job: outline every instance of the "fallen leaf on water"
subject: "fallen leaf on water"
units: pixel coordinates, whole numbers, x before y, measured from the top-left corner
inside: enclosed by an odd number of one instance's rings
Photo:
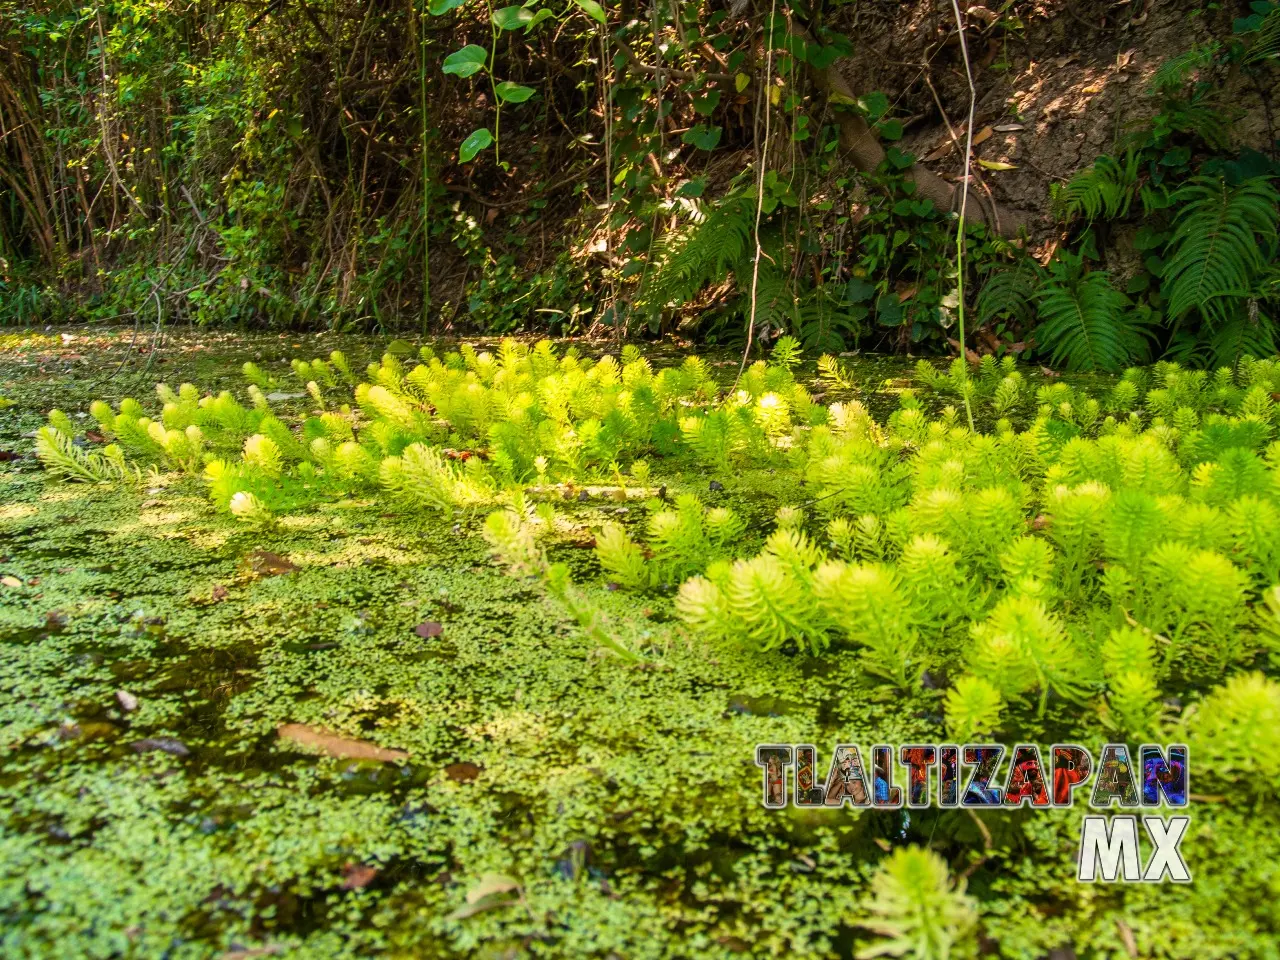
[[[348,863],[343,869],[343,876],[342,889],[350,890],[363,888],[373,881],[377,876],[379,872],[378,868],[369,865]]]
[[[292,563],[287,557],[260,549],[252,552],[245,559],[249,567],[253,573],[265,576],[271,576],[280,575],[296,571],[300,569],[297,565]]]
[[[102,434],[96,431],[89,430],[84,433],[85,439],[95,443],[103,444],[107,442],[107,438]]]
[[[1126,951],[1130,956],[1135,958],[1139,956],[1139,952],[1134,933],[1127,923],[1121,918],[1117,918],[1116,922],[1118,931]]]
[[[278,737],[315,749],[329,756],[342,759],[369,760],[384,762],[406,761],[410,755],[405,751],[383,748],[369,742],[345,738],[329,732],[303,724],[282,724],[277,729]]]
[[[124,690],[118,690],[116,693],[116,698],[123,710],[130,713],[138,708],[138,700],[136,696]]]
[[[279,945],[270,945],[262,947],[228,951],[221,954],[218,960],[250,960],[250,958],[274,955],[280,953],[282,949]]]
[[[178,739],[167,737],[148,738],[132,743],[131,748],[140,753],[151,751],[161,751],[177,757],[187,757],[190,753],[189,749]]]
[[[445,766],[445,774],[451,780],[464,783],[474,781],[479,775],[481,768],[476,764],[469,762],[461,762]]]
[[[228,595],[228,590],[223,584],[215,584],[212,590],[212,596],[213,600],[218,601],[225,599]]]
[[[15,461],[21,458],[21,455],[15,452],[4,450],[0,450],[0,462],[6,462]]]
[[[20,588],[22,584],[21,580],[11,575],[0,577],[0,584],[13,588]]]
[[[518,898],[501,898],[501,894],[520,890],[520,884],[515,879],[501,874],[487,873],[480,878],[477,884],[468,891],[465,898],[465,905],[452,912],[448,919],[463,919],[487,910],[518,903]]]
[[[442,635],[443,629],[440,623],[433,621],[426,621],[417,625],[414,629],[415,634],[422,638],[427,639],[438,637]]]

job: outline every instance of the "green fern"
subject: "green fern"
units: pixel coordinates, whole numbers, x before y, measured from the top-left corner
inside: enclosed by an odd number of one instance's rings
[[[1280,195],[1263,176],[1232,186],[1220,179],[1198,176],[1175,192],[1172,199],[1177,206],[1177,229],[1165,249],[1165,265],[1162,272],[1162,291],[1167,301],[1167,316],[1176,323],[1192,310],[1198,310],[1211,326],[1222,326],[1236,314],[1244,299],[1253,293],[1256,279],[1262,275],[1274,250],[1280,216]]]
[[[1081,275],[1079,259],[1065,257],[1050,267],[1049,278],[1036,296],[1040,322],[1033,334],[1039,348],[1050,353],[1052,364],[1071,370],[1117,371],[1146,355],[1146,324],[1132,308],[1127,297],[1113,287],[1106,271],[1095,271]]]
[[[1127,215],[1137,192],[1140,157],[1136,152],[1128,152],[1122,161],[1108,155],[1099,156],[1093,165],[1079,172],[1066,184],[1053,190],[1053,198],[1062,218],[1069,219],[1082,216],[1087,220],[1121,218]]]
[[[979,293],[976,305],[977,316],[980,324],[986,324],[998,319],[1008,319],[1022,323],[1029,323],[1034,318],[1036,292],[1043,279],[1043,272],[1035,262],[1028,257],[1021,260],[1015,267],[998,271],[986,279]]]

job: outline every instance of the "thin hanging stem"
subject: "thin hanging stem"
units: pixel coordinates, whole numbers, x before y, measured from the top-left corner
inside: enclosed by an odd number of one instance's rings
[[[735,384],[735,390],[742,375],[753,344],[754,328],[757,310],[758,286],[760,260],[763,253],[760,238],[765,172],[770,133],[770,98],[772,75],[772,32],[777,0],[771,0],[770,16],[765,26],[764,41],[766,56],[766,70],[762,97],[764,113],[764,135],[757,164],[757,198],[754,228],[755,250],[753,261],[750,308],[747,329],[747,339]]]
[[[975,430],[969,392],[967,351],[965,341],[964,255],[966,215],[972,157],[973,131],[976,108],[976,92],[965,35],[965,25],[957,0],[952,1],[969,90],[969,104],[961,197],[956,243],[957,249],[958,321],[960,355],[966,374],[962,395],[970,431]]]
[[[421,209],[423,246],[422,269],[422,323],[425,332],[429,321],[430,293],[429,264],[429,234],[430,173],[428,142],[428,107],[426,69],[427,55],[426,51],[427,39],[426,25],[427,9],[427,0],[422,0],[422,10],[418,20],[419,34],[419,53],[422,177],[422,198]]]

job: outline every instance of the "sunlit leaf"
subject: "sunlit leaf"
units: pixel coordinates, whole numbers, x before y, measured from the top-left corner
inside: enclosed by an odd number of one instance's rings
[[[461,144],[459,150],[459,160],[464,163],[469,162],[482,150],[493,144],[493,138],[491,132],[486,128],[479,128],[471,133]]]
[[[607,23],[607,17],[601,5],[595,0],[575,0],[576,4],[593,19],[603,25]]]
[[[501,30],[511,31],[525,27],[534,19],[534,12],[518,5],[512,5],[495,10],[492,15],[492,21]]]
[[[546,20],[554,17],[553,12],[544,8],[537,11],[525,26],[525,33],[530,32],[538,25]]]
[[[498,84],[496,88],[497,97],[504,102],[515,103],[521,103],[533,96],[536,91],[532,88],[509,81],[505,81]]]
[[[462,77],[469,77],[485,69],[488,53],[484,48],[474,44],[469,44],[445,58],[442,69],[445,74],[452,74]]]

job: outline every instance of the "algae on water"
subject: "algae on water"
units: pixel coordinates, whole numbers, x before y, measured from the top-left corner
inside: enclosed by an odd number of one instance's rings
[[[0,415],[0,448],[21,456],[0,462],[0,686],[0,843],[8,869],[0,881],[5,956],[128,956],[849,956],[884,945],[905,904],[929,899],[963,951],[1031,957],[1070,947],[1080,956],[1266,956],[1280,930],[1271,890],[1280,889],[1280,822],[1263,759],[1275,752],[1276,683],[1260,592],[1275,575],[1266,532],[1215,520],[1275,503],[1274,407],[1241,413],[1251,387],[1162,372],[1130,393],[1125,380],[1062,384],[997,369],[929,376],[902,366],[842,360],[844,387],[805,367],[758,368],[741,403],[725,391],[737,368],[664,357],[636,379],[668,377],[679,410],[610,421],[632,353],[602,389],[587,361],[535,401],[536,371],[510,395],[561,410],[574,435],[546,428],[528,444],[494,426],[513,421],[477,392],[396,403],[412,365],[368,342],[225,338],[207,352],[192,338],[172,338],[145,379],[94,385],[128,334],[79,362],[61,342],[35,336],[0,353],[0,392],[18,402]],[[1080,810],[970,816],[966,811],[763,810],[756,743],[938,743],[963,719],[974,731],[1098,743],[1120,726],[1187,735],[1206,750],[1186,853],[1194,885],[1090,888],[1073,880]],[[688,616],[694,579],[743,596],[733,562],[785,567],[792,578],[827,562],[834,582],[862,563],[901,587],[914,620],[887,625],[880,648],[860,646],[857,618],[780,626],[754,644]],[[1166,605],[1176,564],[1126,583],[1104,571],[1127,547],[1118,526],[1087,526],[1099,508],[1080,493],[1103,467],[1147,486],[1160,511],[1179,505],[1173,537],[1222,589],[1219,608]],[[967,658],[1037,602],[1086,664],[1161,664],[1159,710],[1147,714],[1091,675],[1047,682],[1019,666],[1000,675]],[[131,394],[165,433],[125,455],[135,478],[63,484],[38,466],[29,435],[59,408],[88,453],[101,450],[89,404]],[[1044,420],[1039,441],[1058,449],[1053,486],[1031,485],[1012,501],[1023,526],[1002,525],[1002,504],[964,502],[965,526],[916,490],[981,489],[974,478],[1026,476],[965,434],[951,402],[971,388],[990,437]],[[561,587],[496,564],[483,534],[488,513],[512,513],[511,540],[562,571]],[[421,443],[430,497],[340,448],[380,421],[376,467]],[[1160,416],[1171,460],[1139,443],[1109,467],[1106,416],[1123,428],[1132,411],[1145,431]],[[1151,646],[1120,639],[1103,648],[1080,623],[1109,624],[1114,598],[1133,618],[1162,624]],[[206,451],[244,474],[219,490],[173,437],[197,425]],[[437,349],[443,377],[482,368],[512,348]],[[907,638],[930,658],[927,674],[875,670]],[[369,745],[366,759],[330,756],[280,729]],[[359,400],[332,352],[353,372],[370,358],[385,393]],[[153,381],[198,384],[195,406],[174,387],[168,426]],[[219,420],[195,425],[200,400],[227,390]],[[270,523],[230,509],[239,492],[260,497]],[[593,641],[583,624],[624,642],[634,662]],[[1002,710],[985,709],[970,674],[995,686]],[[1236,597],[1212,553],[1248,577]],[[257,365],[262,404],[246,391],[245,362]],[[1250,756],[1223,753],[1243,733],[1256,745]],[[1017,611],[996,611],[997,593],[1016,596]],[[895,523],[935,542],[912,547]],[[1239,609],[1231,637],[1213,628]],[[699,610],[720,603],[707,586]]]

